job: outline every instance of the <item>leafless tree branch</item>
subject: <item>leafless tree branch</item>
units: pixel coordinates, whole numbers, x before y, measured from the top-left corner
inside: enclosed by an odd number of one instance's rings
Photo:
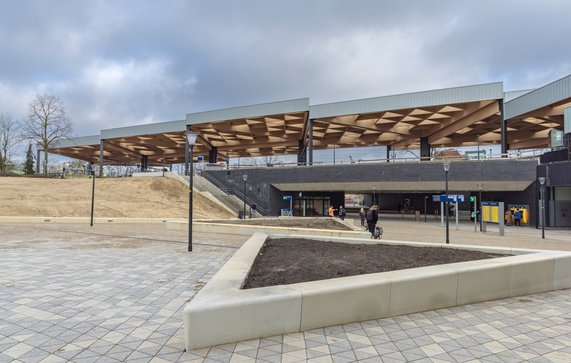
[[[19,125],[10,115],[1,113],[0,116],[0,172],[6,171],[8,164],[10,160],[13,148],[19,143],[19,139],[17,133]]]
[[[48,155],[48,149],[54,145],[58,141],[71,135],[72,131],[72,125],[66,114],[63,102],[57,96],[44,94],[45,95],[37,95],[35,99],[29,104],[28,118],[23,125],[23,136],[28,139],[36,142],[44,151],[43,169],[44,175],[47,175]]]

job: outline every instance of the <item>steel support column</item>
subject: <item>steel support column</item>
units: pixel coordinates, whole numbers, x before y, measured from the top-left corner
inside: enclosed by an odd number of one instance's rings
[[[430,146],[429,142],[428,137],[421,137],[420,140],[420,153],[421,161],[430,161]]]
[[[148,168],[148,156],[144,155],[142,156],[141,157],[141,171],[146,172]]]
[[[189,175],[189,145],[185,138],[185,160],[184,175]]]
[[[99,177],[102,177],[103,175],[103,166],[104,160],[103,162],[104,156],[104,141],[102,138],[100,141],[100,149],[99,166],[100,164],[99,173]]]
[[[309,165],[313,165],[313,119],[309,119],[308,122],[308,138],[307,153],[308,153],[307,157],[308,163]]]
[[[504,106],[503,99],[499,99],[498,102],[499,109],[500,115],[501,137],[501,157],[507,157],[508,147],[507,123],[507,121],[505,118],[504,111]]]
[[[387,145],[386,148],[386,161],[388,162],[390,161],[391,145]]]
[[[299,141],[298,139],[298,152],[297,159],[298,165],[305,165],[307,160],[307,151],[305,145],[305,141],[304,139],[300,139]]]
[[[41,156],[41,151],[38,147],[37,149],[36,162],[36,174],[40,174]]]
[[[208,162],[211,163],[217,163],[218,156],[218,152],[217,147],[212,147],[211,151],[210,149],[209,151],[208,158]]]

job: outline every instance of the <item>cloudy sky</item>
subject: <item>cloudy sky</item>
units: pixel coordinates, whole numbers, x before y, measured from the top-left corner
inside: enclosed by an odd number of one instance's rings
[[[76,135],[96,134],[100,129],[152,122],[183,119],[187,113],[227,107],[310,96],[312,104],[485,82],[505,81],[505,90],[533,88],[571,73],[571,49],[569,45],[571,2],[563,0],[514,1],[364,1],[307,0],[293,1],[195,1],[159,0],[115,1],[0,0],[0,111],[19,119],[25,117],[29,103],[37,93],[56,94],[64,101]]]

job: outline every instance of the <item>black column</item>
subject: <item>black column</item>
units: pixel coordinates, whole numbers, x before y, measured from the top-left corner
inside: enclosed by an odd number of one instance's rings
[[[99,173],[99,177],[102,177],[103,175],[103,168],[104,150],[104,141],[102,138],[100,141],[100,160],[99,165],[100,163]]]
[[[303,139],[299,140],[298,141],[298,152],[297,159],[298,165],[305,165],[305,164],[307,160],[307,154],[305,146],[305,140]]]
[[[37,152],[36,161],[36,174],[40,174],[41,156],[41,151],[38,147],[36,151]]]
[[[141,158],[141,167],[142,171],[146,171],[148,167],[148,156],[144,155]]]
[[[189,146],[188,142],[185,137],[185,148],[184,152],[185,156],[185,160],[184,175],[189,175]]]
[[[389,162],[391,149],[391,145],[387,145],[386,148],[386,161]]]
[[[308,144],[307,148],[308,156],[307,155],[308,164],[311,165],[313,164],[313,119],[309,119],[311,120],[308,120]]]
[[[209,151],[208,162],[211,163],[216,163],[218,158],[218,156],[217,147],[212,147],[211,151],[210,149]]]
[[[428,137],[421,137],[420,140],[420,153],[421,161],[430,161],[430,145],[428,139]]]
[[[504,113],[504,108],[503,99],[499,99],[498,102],[499,109],[500,115],[501,137],[501,157],[507,157],[508,147],[507,123],[507,120],[505,120]]]

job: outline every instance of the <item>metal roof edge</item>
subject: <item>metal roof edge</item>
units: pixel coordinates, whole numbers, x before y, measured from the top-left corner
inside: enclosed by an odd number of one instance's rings
[[[186,128],[186,120],[176,120],[174,121],[168,121],[138,125],[115,128],[101,130],[101,139],[109,139],[134,136],[139,136],[162,133],[175,132],[183,132]]]
[[[52,145],[49,149],[61,148],[68,147],[74,147],[85,146],[98,145],[100,142],[100,135],[91,135],[89,136],[72,137],[59,140]]]
[[[425,107],[431,106],[488,100],[503,99],[504,95],[503,88],[503,82],[488,83],[447,88],[376,97],[314,105],[310,105],[310,118],[317,118],[337,116],[353,114],[378,112],[410,108]]]
[[[562,100],[566,98],[571,98],[571,74],[570,74],[520,96],[511,100],[505,104],[505,118],[510,119],[532,111],[544,107]]]
[[[535,90],[535,88],[530,88],[532,89],[526,89],[509,91],[505,91],[504,94],[504,104],[512,100],[522,96],[530,92]]]
[[[309,111],[309,98],[300,98],[296,99],[279,101],[219,109],[186,114],[186,124],[190,125],[202,123],[224,121],[245,118],[251,118],[278,114],[298,112],[305,112]]]

